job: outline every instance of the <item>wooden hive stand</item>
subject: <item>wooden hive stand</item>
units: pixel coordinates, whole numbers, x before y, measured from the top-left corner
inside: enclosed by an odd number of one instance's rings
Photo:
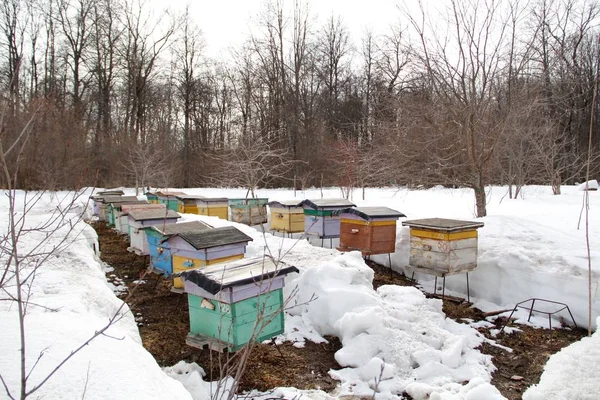
[[[445,276],[462,273],[466,273],[467,293],[467,299],[470,303],[470,294],[468,272],[477,267],[477,240],[478,236],[477,229],[483,227],[485,223],[479,222],[436,218],[402,221],[402,226],[410,226],[410,249],[409,264],[406,269],[411,272],[413,279],[416,272],[435,276],[434,289],[434,294],[437,294],[437,278],[442,276],[443,280],[442,298],[445,294]]]

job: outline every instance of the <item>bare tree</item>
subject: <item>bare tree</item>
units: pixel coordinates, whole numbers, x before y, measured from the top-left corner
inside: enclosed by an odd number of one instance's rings
[[[460,183],[472,188],[475,195],[476,216],[481,217],[486,215],[486,198],[485,187],[489,180],[489,171],[498,143],[505,130],[505,120],[510,111],[498,107],[496,85],[506,73],[505,53],[508,39],[506,19],[503,15],[503,3],[489,0],[478,2],[461,2],[452,0],[448,10],[447,20],[449,32],[439,32],[435,27],[436,23],[428,19],[428,13],[421,4],[421,15],[417,17],[407,14],[420,40],[421,50],[418,56],[425,69],[424,74],[433,96],[433,104],[443,110],[445,123],[436,130],[444,135],[452,136],[451,146],[439,160],[441,164],[458,161],[463,168],[455,169],[456,178]]]
[[[130,148],[126,158],[122,163],[125,175],[129,178],[133,180],[136,190],[136,196],[139,195],[139,187],[143,189],[151,184],[160,187],[170,187],[169,183],[173,182],[173,177],[175,173],[177,165],[172,162],[172,156],[164,151],[154,148],[149,145],[138,145]]]
[[[261,186],[265,186],[277,183],[280,184],[288,179],[290,170],[298,161],[290,159],[288,151],[280,148],[278,142],[267,140],[259,136],[253,139],[240,140],[237,146],[215,158],[220,165],[219,171],[211,179],[220,185],[232,187],[243,187],[247,189],[246,197],[256,198],[256,189]]]

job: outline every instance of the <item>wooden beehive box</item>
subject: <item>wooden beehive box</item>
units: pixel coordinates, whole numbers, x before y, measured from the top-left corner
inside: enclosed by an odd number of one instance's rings
[[[133,210],[143,210],[158,209],[163,210],[164,213],[167,207],[163,204],[154,204],[123,204],[121,207],[121,212],[118,221],[120,222],[115,224],[116,228],[120,230],[121,233],[129,235],[130,234],[129,217],[129,212]]]
[[[174,273],[173,272],[171,247],[167,239],[176,234],[188,232],[195,232],[213,228],[209,225],[200,221],[185,222],[170,224],[163,226],[153,226],[146,228],[146,235],[148,243],[150,259],[150,264],[155,271],[163,272],[165,275]]]
[[[266,207],[268,202],[268,198],[238,198],[236,199],[229,199],[230,215],[230,220],[236,222],[248,225],[256,225],[264,223],[267,223],[268,220]]]
[[[203,198],[203,199],[197,199],[198,215],[213,216],[226,220],[228,220],[228,198]]]
[[[93,215],[99,216],[100,212],[100,206],[103,202],[103,198],[109,196],[121,196],[125,193],[121,190],[110,190],[106,191],[101,191],[94,194],[89,197],[92,201]]]
[[[105,220],[109,226],[115,226],[115,218],[116,212],[115,208],[121,204],[128,203],[136,204],[141,201],[135,196],[117,196],[115,197],[109,196],[104,198],[104,202],[105,206],[103,214]]]
[[[178,201],[178,212],[182,213],[199,214],[198,201],[203,199],[206,197],[199,195],[178,195],[176,197]]]
[[[121,216],[123,212],[122,209],[123,206],[132,205],[151,205],[145,200],[130,200],[132,201],[127,201],[109,204],[108,208],[109,214],[109,224],[114,226],[115,230],[121,231]]]
[[[338,249],[341,251],[347,251],[358,250],[362,252],[363,256],[394,253],[396,241],[396,221],[400,218],[406,216],[402,213],[387,207],[360,207],[358,208],[348,208],[335,211],[333,214],[340,217],[340,243]]]
[[[162,226],[175,223],[181,216],[177,213],[171,210],[157,209],[151,209],[149,210],[133,210],[128,212],[130,237],[130,246],[127,250],[135,253],[139,255],[149,255],[149,248],[145,228],[152,225]]]
[[[436,218],[423,219],[403,221],[402,225],[410,227],[410,246],[409,267],[419,272],[439,276],[443,276],[473,270],[477,265],[477,229],[484,226],[482,222],[477,222]]]
[[[99,196],[95,199],[99,203],[97,206],[97,214],[100,220],[107,222],[109,217],[108,212],[108,205],[112,202],[117,202],[124,196],[118,195],[108,195],[106,196]]]
[[[149,191],[145,193],[144,194],[151,205],[152,204],[160,204],[158,198],[158,196],[156,192],[151,192]]]
[[[198,268],[218,263],[239,259],[244,257],[246,246],[253,239],[234,227],[221,227],[208,230],[179,233],[171,236],[167,240],[171,248],[173,269],[173,274],[191,269]],[[183,284],[180,278],[175,278],[173,284],[174,289],[183,289]]]
[[[304,211],[301,205],[302,201],[294,200],[290,200],[288,201],[272,201],[268,203],[270,211],[270,229],[276,231],[286,233],[293,233],[304,232]]]
[[[156,194],[158,198],[158,202],[166,205],[167,209],[174,211],[178,211],[178,206],[179,200],[178,202],[177,196],[185,196],[187,193],[176,191],[157,191]]]
[[[326,238],[338,238],[340,234],[340,217],[332,215],[334,211],[355,206],[355,204],[346,199],[319,199],[311,200],[307,199],[302,202],[304,217],[304,230],[307,235],[313,235],[323,239]]]
[[[190,330],[186,342],[190,346],[203,348],[205,344],[214,349],[236,351],[240,349],[250,341],[261,342],[284,332],[284,309],[283,288],[285,275],[298,271],[295,267],[286,265],[281,262],[275,262],[269,257],[260,256],[218,264],[201,269],[182,272],[181,277],[184,283],[184,290],[188,295]]]

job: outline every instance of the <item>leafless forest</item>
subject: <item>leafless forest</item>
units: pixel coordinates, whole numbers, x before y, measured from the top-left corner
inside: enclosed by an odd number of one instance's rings
[[[129,0],[2,0],[0,8],[0,58],[2,113],[1,142],[12,174],[0,177],[0,186],[14,178],[16,187],[63,189],[85,186],[143,185],[181,187],[234,184],[241,174],[263,186],[337,185],[348,188],[390,184],[418,186],[439,184],[469,187],[475,191],[478,216],[485,215],[485,184],[510,184],[512,198],[523,184],[548,184],[559,195],[561,185],[583,180],[592,132],[592,172],[598,171],[598,128],[589,125],[599,110],[594,100],[599,60],[598,2],[583,0],[454,0],[435,10],[423,4],[419,13],[398,4],[398,22],[377,35],[365,31],[355,44],[343,20],[334,15],[320,25],[304,2],[266,0],[258,14],[259,23],[242,47],[233,49],[226,62],[205,57],[202,30],[189,12],[166,12]],[[21,153],[7,151],[25,129],[31,132]]]

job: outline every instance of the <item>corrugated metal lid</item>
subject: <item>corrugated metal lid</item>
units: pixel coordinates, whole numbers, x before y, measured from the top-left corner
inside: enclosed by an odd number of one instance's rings
[[[200,199],[204,202],[210,203],[213,202],[228,202],[229,199],[225,197],[218,197],[210,198],[207,197]]]
[[[201,195],[189,195],[185,194],[187,195],[178,195],[174,196],[178,199],[183,200],[190,200],[201,199],[205,199],[205,197]]]
[[[157,196],[164,196],[169,197],[173,196],[173,197],[177,196],[181,196],[188,195],[184,192],[178,191],[158,191],[154,193]]]
[[[125,195],[123,190],[107,190],[105,191],[100,191],[92,195],[92,197],[113,196]]]
[[[166,213],[164,209],[150,209],[146,210],[142,209],[137,209],[129,211],[128,215],[132,218],[137,221],[145,220],[158,219],[162,219],[166,218],[167,219],[180,218],[181,216],[176,212],[168,209]]]
[[[406,215],[400,212],[390,208],[386,207],[358,207],[354,208],[347,208],[336,210],[332,213],[333,215],[350,214],[356,215],[364,219],[375,218],[395,217],[396,218],[406,217]]]
[[[285,207],[298,207],[302,205],[303,200],[285,200],[279,201],[273,200],[275,201],[271,201],[267,204],[271,207],[281,205]]]
[[[475,229],[485,226],[483,222],[479,222],[459,220],[438,218],[429,218],[425,219],[420,219],[403,221],[402,226],[408,226],[412,228],[419,228],[447,232]]]
[[[321,208],[332,207],[352,207],[356,205],[350,201],[346,199],[338,198],[331,198],[329,199],[307,199],[302,202],[302,205],[315,209]]]
[[[199,269],[185,271],[178,274],[184,281],[190,282],[213,295],[226,288],[255,283],[263,282],[274,277],[288,274],[294,272],[299,272],[297,268],[286,264],[280,261],[276,263],[272,258],[259,256],[229,262],[221,263]]]
[[[135,196],[104,196],[101,201],[106,204],[122,203],[138,201],[138,198]]]
[[[152,226],[149,228],[156,231],[165,236],[169,236],[185,232],[189,232],[209,229],[213,229],[211,225],[200,221],[190,221],[186,222],[182,222],[173,224],[169,224],[162,226]]]
[[[208,230],[189,232],[185,232],[174,235],[180,237],[191,245],[197,250],[227,245],[252,241],[253,239],[234,227],[221,227]]]

